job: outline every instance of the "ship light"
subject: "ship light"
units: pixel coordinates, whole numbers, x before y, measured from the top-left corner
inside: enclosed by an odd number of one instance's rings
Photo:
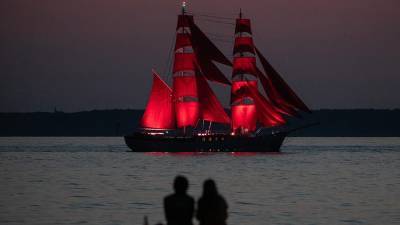
[[[148,132],[149,135],[164,135],[164,133],[162,132]]]

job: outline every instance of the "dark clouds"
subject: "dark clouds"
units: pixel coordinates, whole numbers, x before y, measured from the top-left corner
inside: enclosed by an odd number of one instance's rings
[[[150,69],[154,67],[160,72],[164,71],[179,9],[179,1],[89,0],[74,1],[58,0],[6,0],[0,2],[0,111],[48,111],[55,107],[67,111],[112,108],[144,108],[151,83]],[[253,23],[255,42],[283,76],[312,108],[389,108],[400,107],[399,93],[400,79],[398,66],[400,59],[400,2],[395,0],[374,0],[335,1],[321,0],[297,1],[292,0],[244,1],[203,0],[188,2],[190,10],[234,17],[240,7]],[[227,35],[232,35],[232,26],[214,24],[200,19],[199,24],[205,31]],[[218,94],[227,106],[229,88],[218,88]],[[229,55],[231,51],[231,44],[215,42]]]

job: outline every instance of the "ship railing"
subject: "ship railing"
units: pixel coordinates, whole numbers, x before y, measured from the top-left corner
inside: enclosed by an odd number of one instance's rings
[[[272,135],[280,133],[283,131],[282,128],[278,127],[269,128],[265,127],[261,127],[259,128],[254,132],[254,136],[260,136],[264,134],[272,134]]]

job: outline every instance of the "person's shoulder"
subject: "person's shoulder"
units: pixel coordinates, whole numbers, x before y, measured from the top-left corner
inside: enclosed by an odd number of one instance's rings
[[[220,195],[218,195],[219,201],[225,206],[223,207],[228,207],[228,205],[224,197]]]
[[[187,194],[188,198],[188,200],[189,198],[191,202],[195,202],[195,200],[192,196],[188,195]]]
[[[165,202],[169,201],[174,198],[175,198],[175,194],[172,194],[165,196],[164,199]]]
[[[195,201],[193,197],[187,194],[180,196],[181,198],[186,200],[187,201],[193,201],[194,202]]]
[[[222,195],[218,195],[218,198],[223,201],[225,201],[225,199]]]
[[[195,199],[190,195],[186,195],[187,197],[193,200]]]

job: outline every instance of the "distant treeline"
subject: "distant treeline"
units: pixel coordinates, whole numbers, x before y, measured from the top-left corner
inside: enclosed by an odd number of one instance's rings
[[[56,112],[50,113],[45,112],[25,113],[0,113],[0,136],[119,136],[133,132],[139,126],[137,125],[144,110],[95,110],[90,111],[71,113]],[[374,136],[379,137],[400,137],[400,110],[385,110],[361,109],[359,110],[315,110],[312,115],[313,120],[319,121],[319,125],[294,132],[290,136],[300,136],[323,137],[325,136],[370,137]]]

